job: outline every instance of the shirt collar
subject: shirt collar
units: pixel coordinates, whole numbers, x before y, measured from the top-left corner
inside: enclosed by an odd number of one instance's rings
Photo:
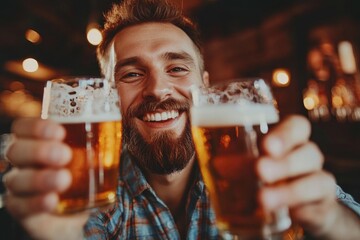
[[[154,191],[152,189],[141,170],[137,165],[132,158],[133,158],[128,151],[124,146],[121,159],[121,164],[120,177],[124,182],[127,187],[130,191],[133,197],[135,197],[141,194],[146,190]],[[205,189],[205,185],[203,181],[201,176],[199,167],[196,160],[194,167],[194,174],[195,180],[190,190],[190,193],[199,196],[202,194]]]
[[[142,172],[138,166],[134,163],[132,158],[126,147],[124,147],[121,159],[121,164],[120,177],[125,183],[127,187],[130,191],[133,197],[135,197],[139,195],[144,191],[151,188]]]

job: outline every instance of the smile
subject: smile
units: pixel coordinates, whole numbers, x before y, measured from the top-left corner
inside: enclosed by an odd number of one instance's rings
[[[143,121],[148,122],[159,122],[177,118],[179,115],[179,111],[175,110],[170,110],[172,111],[165,111],[150,113],[146,113],[143,117]]]

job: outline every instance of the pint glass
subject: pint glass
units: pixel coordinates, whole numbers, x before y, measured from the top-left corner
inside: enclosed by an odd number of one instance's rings
[[[209,192],[212,205],[215,210],[217,225],[224,239],[228,236],[238,239],[276,239],[271,237],[285,231],[290,227],[291,223],[287,208],[283,208],[271,213],[265,212],[258,203],[257,196],[261,183],[258,178],[255,169],[256,162],[260,154],[258,144],[261,139],[268,131],[272,124],[276,124],[279,118],[270,89],[263,79],[251,79],[245,80],[237,79],[208,87],[192,87],[191,91],[193,104],[191,110],[192,134],[202,175]]]
[[[65,143],[71,147],[72,151],[72,158],[70,162],[66,167],[70,170],[72,177],[72,183],[69,189],[59,195],[60,201],[56,211],[59,213],[69,213],[79,211],[90,208],[106,206],[115,202],[118,178],[122,128],[121,127],[121,117],[119,107],[119,100],[115,84],[104,79],[96,78],[67,78],[65,79],[57,79],[47,82],[44,92],[42,114],[42,119],[50,119],[62,124],[66,130]]]

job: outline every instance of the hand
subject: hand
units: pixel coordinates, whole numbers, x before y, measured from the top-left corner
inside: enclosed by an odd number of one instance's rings
[[[71,150],[68,146],[61,142],[65,136],[65,131],[63,127],[58,124],[47,120],[33,119],[17,119],[12,126],[12,130],[16,137],[16,139],[10,147],[8,151],[7,156],[13,166],[12,170],[4,176],[4,183],[7,189],[6,203],[6,207],[12,216],[17,219],[31,237],[37,239],[80,239],[82,235],[82,228],[88,218],[89,214],[85,213],[63,216],[53,214],[58,202],[58,194],[68,188],[71,183],[71,173],[63,167],[71,160]]]
[[[353,239],[354,236],[359,236],[360,222],[358,217],[352,212],[337,201],[336,194],[336,185],[334,177],[329,173],[323,170],[324,157],[319,149],[314,143],[309,141],[311,131],[309,122],[303,117],[297,116],[293,116],[286,119],[272,130],[263,140],[262,145],[265,155],[260,158],[257,168],[260,177],[267,185],[260,193],[260,201],[266,209],[273,210],[282,206],[289,206],[293,220],[299,223],[308,232],[314,236],[329,239]]]

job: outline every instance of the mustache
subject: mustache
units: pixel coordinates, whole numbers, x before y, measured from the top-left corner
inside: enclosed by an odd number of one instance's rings
[[[127,117],[129,118],[136,117],[140,117],[144,115],[149,112],[154,112],[160,109],[165,110],[189,111],[190,107],[190,101],[180,101],[173,98],[169,98],[160,102],[158,100],[154,99],[146,99],[141,103],[128,109]]]

